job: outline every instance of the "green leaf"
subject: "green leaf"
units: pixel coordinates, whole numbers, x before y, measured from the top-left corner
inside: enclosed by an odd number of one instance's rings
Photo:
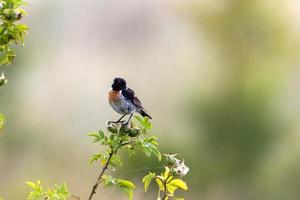
[[[6,55],[2,55],[0,58],[0,65],[3,65],[11,63],[10,62],[9,57],[5,54]]]
[[[152,146],[152,153],[157,157],[160,162],[161,160],[161,154],[157,147],[156,146]]]
[[[27,198],[27,200],[37,200],[41,199],[41,198],[43,195],[43,190],[40,184],[40,183],[39,179],[36,183],[28,181],[28,182],[25,183],[33,189],[34,190],[30,192]]]
[[[106,136],[105,136],[103,131],[97,131],[99,132],[94,132],[88,133],[88,136],[90,136],[94,138],[93,143],[100,142],[102,144],[104,144],[107,140]]]
[[[163,178],[166,179],[167,179],[168,176],[169,178],[170,170],[168,167],[165,167],[165,171],[163,175]]]
[[[122,162],[120,157],[116,155],[113,155],[110,161],[110,164],[115,167],[120,166],[124,165],[123,164],[123,162]]]
[[[55,184],[54,188],[49,188],[45,191],[44,192],[40,184],[40,181],[37,181],[37,183],[30,182],[26,182],[26,184],[30,186],[33,190],[34,191],[30,191],[28,196],[27,199],[28,200],[42,200],[46,199],[49,200],[67,200],[70,196],[70,192],[69,192],[66,184],[64,183],[63,183],[60,185]]]
[[[92,155],[89,161],[89,164],[92,164],[93,162],[98,160],[102,158],[103,156],[103,154],[99,153],[100,154],[96,154]]]
[[[137,143],[142,149],[147,157],[149,157],[153,154],[157,157],[160,162],[161,160],[161,154],[157,147],[156,137],[148,137],[150,138],[140,139],[138,140]]]
[[[132,146],[125,146],[127,150],[129,157],[132,157],[135,153],[134,147]]]
[[[135,185],[131,182],[127,180],[119,179],[118,180],[118,185],[121,186],[127,187],[133,189],[135,189]]]
[[[149,186],[149,185],[154,178],[155,178],[156,174],[154,173],[149,172],[149,174],[144,177],[142,181],[144,185],[144,188],[145,192],[146,192]]]
[[[104,180],[103,184],[105,187],[114,186],[112,185],[117,185],[117,180],[109,175],[103,175],[102,179]]]
[[[167,184],[181,189],[187,191],[188,189],[187,185],[183,180],[179,179],[174,179],[169,183]]]
[[[152,128],[152,126],[151,122],[148,117],[142,117],[144,118],[137,116],[135,116],[136,119],[145,130],[148,130]]]
[[[120,187],[121,191],[126,194],[127,197],[131,200],[133,199],[134,190],[127,187],[121,186]]]
[[[157,176],[156,175],[155,180],[158,185],[160,190],[164,191],[164,185],[163,187],[164,178],[161,176]]]
[[[93,137],[98,138],[98,132],[90,132],[92,133],[88,133],[88,137],[89,136]]]
[[[140,117],[136,115],[134,116],[137,121],[142,125],[143,125],[143,119]]]
[[[152,128],[152,126],[151,122],[148,117],[145,117],[144,120],[144,127],[147,131],[148,130]]]
[[[101,159],[100,164],[103,166],[106,164],[108,157],[104,155],[103,155]]]
[[[126,194],[129,199],[132,200],[133,196],[134,188],[135,190],[135,185],[131,182],[126,180],[120,179],[116,179],[108,175],[109,176],[105,175],[103,177],[104,182],[104,186],[118,186],[121,190],[122,192]]]
[[[29,182],[26,182],[27,185],[31,187],[31,188],[35,190],[38,186],[33,182],[27,181]]]
[[[2,129],[4,124],[5,124],[5,118],[0,112],[0,131]]]
[[[105,135],[103,131],[98,131],[99,135],[101,139],[105,139],[104,138]]]
[[[133,199],[133,195],[135,187],[135,185],[131,182],[126,180],[118,179],[118,185],[122,192],[126,194],[129,199],[131,200]]]

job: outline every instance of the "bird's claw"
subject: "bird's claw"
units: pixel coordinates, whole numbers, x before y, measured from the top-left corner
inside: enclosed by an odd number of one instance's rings
[[[124,124],[125,120],[120,120],[122,121],[109,121],[108,124]]]
[[[125,122],[127,123],[122,123],[122,127],[127,127],[129,123],[130,122]]]

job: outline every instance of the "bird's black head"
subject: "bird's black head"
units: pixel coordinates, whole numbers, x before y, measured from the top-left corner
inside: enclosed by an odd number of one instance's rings
[[[126,81],[122,78],[115,78],[113,82],[112,87],[113,90],[118,90],[116,91],[121,90],[127,89],[126,88]]]

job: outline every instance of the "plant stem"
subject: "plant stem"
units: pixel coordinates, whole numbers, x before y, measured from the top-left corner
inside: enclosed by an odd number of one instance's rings
[[[110,151],[109,156],[103,168],[102,169],[102,170],[95,184],[94,184],[89,197],[88,200],[92,200],[93,197],[96,192],[96,190],[100,183],[100,181],[104,173],[108,168],[109,163],[114,153],[114,152],[111,148],[111,153]]]
[[[164,193],[163,200],[165,200],[166,199],[168,195],[167,190],[167,182],[170,176],[170,174],[166,179],[163,184],[164,184]]]

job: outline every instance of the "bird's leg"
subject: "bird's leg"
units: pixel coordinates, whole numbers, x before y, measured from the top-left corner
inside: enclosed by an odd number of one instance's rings
[[[125,126],[128,125],[128,124],[130,121],[133,115],[134,114],[131,114],[127,122],[124,124]]]
[[[117,123],[122,122],[124,121],[120,121],[128,114],[124,114],[121,118],[116,121],[109,121],[109,123]]]

